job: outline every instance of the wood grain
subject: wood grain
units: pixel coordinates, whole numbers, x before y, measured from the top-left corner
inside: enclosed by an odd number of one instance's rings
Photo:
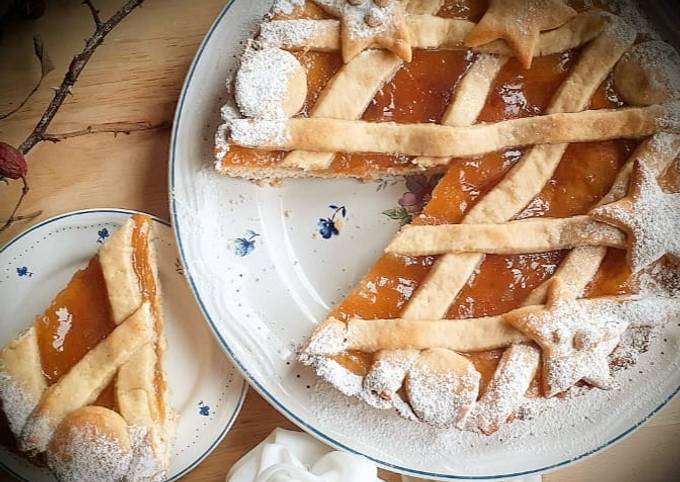
[[[96,53],[49,131],[56,132],[84,129],[89,125],[113,122],[170,122],[185,73],[199,42],[225,0],[147,0],[143,7],[124,21]],[[100,207],[123,207],[142,210],[168,218],[167,177],[168,129],[122,135],[96,134],[69,139],[56,144],[42,143],[29,154],[29,180],[32,190],[22,211],[44,210],[43,218],[74,209]],[[17,114],[0,123],[0,140],[17,144],[23,139],[51,98],[50,87],[58,84],[72,55],[81,48],[83,38],[92,28],[89,12],[76,1],[51,1],[46,16],[36,21],[13,21],[5,27],[0,42],[0,112],[6,112],[20,101],[37,79],[39,66],[32,56],[32,35],[40,32],[56,68],[45,80],[37,94]],[[676,455],[680,442],[680,399],[676,399],[639,430],[619,444],[584,461],[544,476],[545,482],[608,481],[668,481],[680,472],[680,459]],[[222,481],[233,463],[278,426],[289,428],[295,427],[251,390],[235,426],[215,451],[197,468],[183,479],[188,482]],[[19,189],[19,183],[0,185],[0,217],[6,216]],[[104,18],[115,10],[121,0],[97,0]],[[27,228],[30,223],[18,223],[0,236],[0,244]],[[382,473],[389,482],[399,481],[398,475]],[[13,480],[0,473],[0,481]]]

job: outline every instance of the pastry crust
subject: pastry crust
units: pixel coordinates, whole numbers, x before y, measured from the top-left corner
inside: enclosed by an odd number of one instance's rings
[[[539,37],[541,31],[554,29],[564,24],[576,15],[576,11],[569,7],[561,0],[491,0],[488,8],[481,20],[465,37],[465,44],[470,47],[475,47],[489,43],[494,40],[502,38],[509,44],[524,67],[530,68]]]
[[[114,323],[119,324],[133,314],[142,305],[142,297],[132,261],[134,250],[132,239],[134,227],[134,222],[130,219],[117,229],[99,251],[99,256],[103,274],[105,279]]]
[[[466,223],[496,223],[508,221],[523,209],[543,188],[555,171],[567,146],[563,144],[533,146],[492,190],[485,195],[469,212],[461,222]],[[615,64],[635,39],[635,32],[618,25],[612,33],[615,23],[610,28],[606,30],[585,49],[569,76],[560,87],[548,108],[548,112],[575,112],[587,108],[593,94]],[[483,254],[448,254],[439,258],[404,310],[402,316],[409,318],[434,319],[442,318],[455,298],[483,259]]]
[[[444,348],[460,352],[471,352],[484,351],[507,347],[514,343],[528,341],[527,337],[504,322],[503,318],[500,316],[458,320],[412,320],[402,319],[366,320],[355,318],[349,320],[347,326],[346,349],[367,352],[377,352],[382,350]]]
[[[523,400],[532,382],[540,364],[540,351],[533,343],[517,343],[505,350],[491,379],[475,407],[473,420],[477,428],[487,435],[494,433],[514,414],[517,408]]]
[[[39,453],[44,451],[56,428],[65,416],[77,409],[93,403],[105,387],[111,382],[117,371],[139,348],[155,339],[155,334],[150,306],[145,303],[129,318],[115,329],[110,335],[91,350],[65,375],[47,389],[25,424],[19,441],[22,452]]]
[[[46,453],[47,463],[59,482],[82,482],[87,481],[108,482],[117,482],[124,479],[128,472],[132,457],[132,450],[127,423],[114,411],[99,406],[87,406],[69,413],[60,424],[49,444]]]
[[[409,32],[404,17],[404,7],[401,2],[393,0],[384,0],[380,5],[362,2],[347,2],[343,0],[315,0],[315,3],[328,13],[340,20],[340,27],[339,32],[342,57],[346,64],[365,49],[375,46],[389,50],[407,62],[411,62],[411,45]]]
[[[680,193],[665,193],[658,183],[656,174],[637,160],[634,165],[627,196],[615,202],[601,206],[590,212],[591,217],[618,227],[626,232],[628,242],[627,257],[630,270],[635,273],[648,266],[666,254],[676,259],[680,258],[680,241],[674,234],[680,231]]]
[[[292,150],[296,149],[320,152],[349,152],[398,153],[406,155],[440,157],[444,163],[451,157],[473,157],[507,148],[529,145],[551,144],[645,137],[661,131],[680,132],[680,125],[675,114],[680,107],[678,103],[642,107],[592,110],[574,113],[557,113],[465,127],[457,127],[429,124],[398,124],[390,122],[376,123],[364,121],[318,118],[296,118],[280,121],[237,119],[232,121],[230,139],[233,144],[270,150]]]
[[[622,248],[626,246],[626,236],[620,229],[597,221],[586,215],[563,218],[532,218],[500,224],[451,224],[429,225],[405,225],[385,250],[385,252],[411,256],[422,256],[449,253],[471,252],[491,254],[506,254],[537,253],[565,249],[583,245]]]
[[[263,43],[290,50],[336,51],[340,49],[340,23],[336,20],[276,20],[262,24],[259,38]],[[465,37],[475,27],[476,23],[461,19],[436,17],[433,13],[414,13],[406,17],[412,48],[418,49],[463,50],[467,49],[464,43]],[[599,11],[591,10],[578,15],[560,27],[550,31],[541,33],[534,51],[536,57],[564,51],[586,44],[601,32],[607,21],[607,17]],[[513,55],[514,51],[505,41],[499,40],[473,48],[476,52],[508,56]],[[371,48],[380,47],[375,43]],[[302,30],[307,35],[299,35]]]
[[[411,406],[414,412],[420,420],[440,428],[446,428],[463,425],[477,397],[479,386],[480,376],[470,361],[464,357],[452,351],[439,348],[433,348],[422,352],[407,375],[404,385]]]
[[[650,41],[637,44],[626,53],[614,70],[614,82],[621,97],[630,105],[648,105],[666,102],[680,98],[680,55],[672,46],[660,41]]]
[[[39,349],[35,327],[31,327],[16,337],[0,351],[0,400],[8,420],[9,426],[15,436],[19,436],[30,414],[38,403],[47,386],[42,371]]]

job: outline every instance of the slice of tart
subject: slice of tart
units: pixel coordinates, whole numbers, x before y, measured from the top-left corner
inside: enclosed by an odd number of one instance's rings
[[[175,417],[167,402],[167,390],[163,365],[165,347],[160,285],[157,272],[151,219],[144,215],[134,215],[106,240],[98,253],[85,268],[75,273],[67,285],[27,330],[20,334],[0,351],[0,398],[3,410],[20,451],[33,455],[45,453],[46,462],[59,480],[162,480],[167,468]]]

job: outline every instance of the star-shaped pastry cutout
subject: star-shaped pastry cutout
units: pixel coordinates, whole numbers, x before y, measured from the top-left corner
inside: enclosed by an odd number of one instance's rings
[[[499,39],[505,40],[514,51],[521,64],[528,69],[531,65],[540,32],[556,28],[562,25],[578,13],[561,0],[491,0],[489,8],[478,24],[469,32],[465,39],[465,44],[470,47],[477,47]]]
[[[550,397],[563,392],[582,380],[593,386],[603,389],[611,388],[613,381],[610,370],[609,357],[619,343],[619,337],[599,343],[590,349],[582,350],[571,356],[547,358],[544,362],[543,373],[543,381],[546,397]]]
[[[614,225],[627,233],[629,247],[627,253],[629,265],[634,274],[656,261],[664,255],[669,254],[676,258],[680,258],[680,221],[680,193],[667,193],[662,190],[652,172],[638,160],[634,167],[627,196],[618,201],[594,209],[590,214],[596,220]]]
[[[577,300],[567,296],[558,278],[554,278],[549,290],[548,303],[544,306],[537,306],[533,309],[507,314],[505,321],[524,333],[541,347],[543,354],[543,386],[547,397],[563,392],[580,380],[584,380],[596,386],[606,388],[610,382],[608,356],[618,344],[619,337],[623,334],[636,312],[634,308],[629,310],[625,303],[613,298],[584,299]]]
[[[411,61],[412,57],[411,42],[401,2],[394,0],[314,0],[318,5],[331,15],[339,19],[341,23],[341,44],[343,61],[346,63],[364,50],[374,45],[389,50],[407,62]]]

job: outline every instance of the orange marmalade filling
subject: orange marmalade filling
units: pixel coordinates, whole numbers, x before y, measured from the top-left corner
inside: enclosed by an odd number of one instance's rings
[[[132,217],[135,225],[132,235],[133,257],[133,266],[139,285],[143,301],[151,304],[152,312],[156,325],[156,332],[160,334],[162,330],[161,321],[161,311],[159,294],[155,272],[149,261],[151,258],[151,242],[149,237],[151,232],[151,225],[149,216],[136,214]],[[154,382],[157,393],[163,393],[165,388],[165,383],[160,366],[157,366],[154,378]],[[164,408],[162,404],[156,408],[161,411]]]
[[[95,256],[89,263],[87,267],[75,273],[68,285],[56,296],[48,308],[35,321],[43,373],[48,384],[53,384],[69,371],[83,356],[111,333],[115,327],[110,311],[109,300],[99,258]]]
[[[36,318],[35,323],[43,374],[49,386],[56,382],[81,360],[83,356],[109,335],[116,327],[111,315],[108,293],[99,258],[95,256],[89,263],[87,267],[75,273],[69,283],[54,299],[44,313]],[[156,316],[157,308],[155,279],[147,260],[149,222],[147,216],[135,216],[133,235],[133,262],[144,299],[151,301]],[[115,398],[114,383],[111,383],[100,395],[95,404],[111,408],[115,407]]]

